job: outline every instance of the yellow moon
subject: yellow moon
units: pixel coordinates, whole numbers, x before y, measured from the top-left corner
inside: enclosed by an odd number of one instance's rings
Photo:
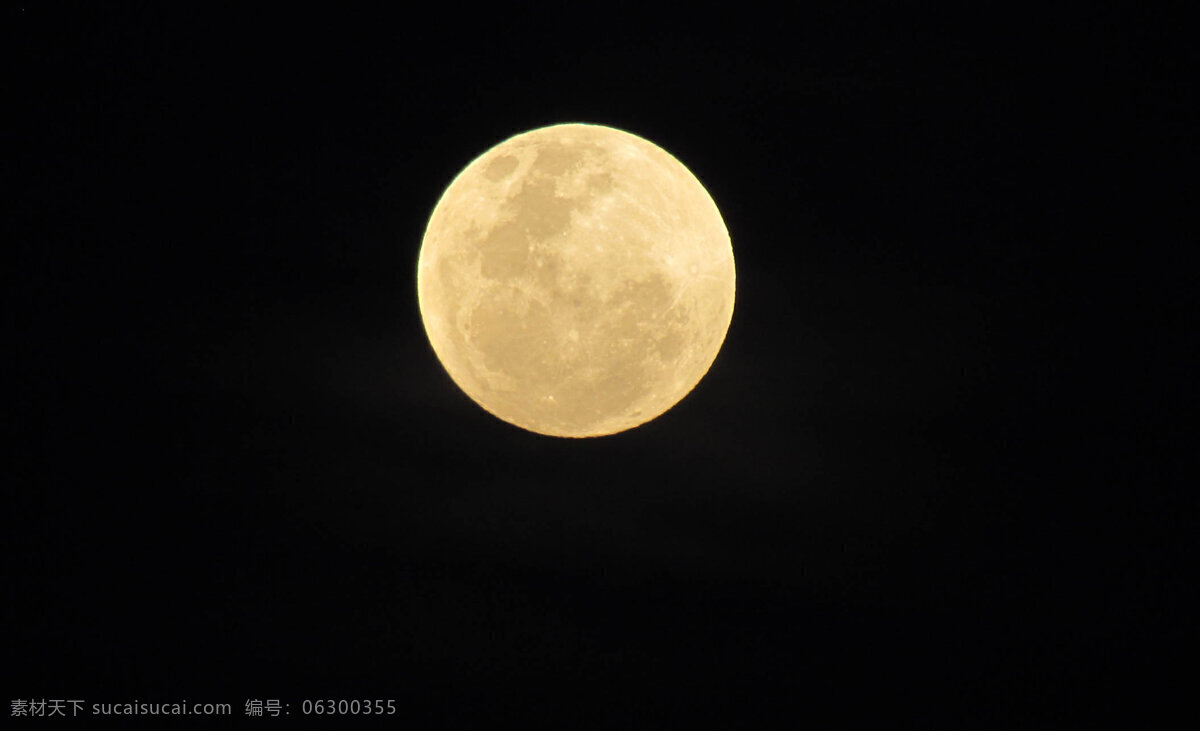
[[[418,298],[423,324],[436,355],[454,382],[477,404],[500,419],[535,433],[561,437],[593,437],[621,432],[658,417],[687,395],[708,371],[722,345],[732,317],[735,289],[734,259],[728,231],[713,200],[698,180],[674,157],[651,142],[621,130],[592,124],[562,124],[537,129],[508,138],[471,162],[444,191],[428,223],[418,260]]]

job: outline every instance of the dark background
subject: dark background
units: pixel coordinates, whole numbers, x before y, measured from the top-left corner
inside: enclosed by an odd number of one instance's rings
[[[394,698],[406,727],[713,728],[852,724],[864,716],[920,727],[1058,727],[1095,715],[1164,716],[1186,687],[1169,662],[1195,659],[1195,621],[1182,610],[1196,501],[1173,491],[1194,459],[1195,427],[1167,429],[1196,404],[1189,384],[1196,279],[1170,213],[1186,191],[1167,182],[1191,141],[1172,14],[1094,3],[1079,11],[991,4],[752,9],[559,4],[354,10],[96,3],[76,8],[33,2],[5,7],[7,168],[18,181],[6,207],[10,443],[21,453],[6,469],[6,697],[229,702],[317,698]],[[577,442],[537,436],[489,417],[453,386],[424,338],[415,295],[415,264],[425,221],[446,184],[474,156],[519,131],[568,120],[608,124],[648,138],[680,158],[707,186],[732,232],[739,300],[724,348],[700,387],[660,419],[621,435]]]

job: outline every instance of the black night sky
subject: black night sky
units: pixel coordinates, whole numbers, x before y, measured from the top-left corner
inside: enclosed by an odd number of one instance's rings
[[[17,182],[4,204],[11,443],[20,455],[6,464],[5,698],[230,702],[279,697],[298,715],[303,699],[395,698],[402,728],[692,729],[786,727],[1063,728],[1093,717],[1164,715],[1186,687],[1169,663],[1195,656],[1195,620],[1181,609],[1194,538],[1180,537],[1198,504],[1174,492],[1195,457],[1196,428],[1167,428],[1196,406],[1187,362],[1195,329],[1195,241],[1173,231],[1171,210],[1184,192],[1165,184],[1195,129],[1179,120],[1186,97],[1170,15],[1095,3],[1084,13],[976,2],[955,7],[839,4],[782,9],[556,3],[365,10],[164,3],[27,4],[4,9],[7,173]],[[425,222],[444,187],[477,154],[517,132],[568,120],[608,124],[650,139],[682,160],[707,186],[731,231],[739,283],[733,323],[715,366],[692,394],[658,420],[619,436],[579,441],[538,437],[486,415],[452,384],[427,344],[417,308],[414,268]]]

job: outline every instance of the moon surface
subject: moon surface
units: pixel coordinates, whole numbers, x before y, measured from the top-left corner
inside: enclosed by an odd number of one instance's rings
[[[687,395],[707,372],[722,345],[732,317],[735,289],[734,261],[729,235],[715,203],[699,181],[675,157],[643,138],[609,127],[587,124],[563,124],[536,129],[505,140],[471,162],[444,191],[428,223],[418,261],[418,298],[423,323],[436,355],[454,382],[477,404],[500,419],[532,432],[559,437],[589,437],[618,433],[658,417]]]

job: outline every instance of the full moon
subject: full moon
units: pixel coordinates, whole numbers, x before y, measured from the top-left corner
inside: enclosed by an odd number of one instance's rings
[[[724,340],[734,307],[735,269],[729,234],[714,201],[696,177],[672,155],[645,139],[614,128],[588,124],[561,124],[533,130],[507,139],[476,158],[449,184],[432,213],[420,249],[417,277],[420,313],[434,352],[454,382],[476,403],[498,418],[532,432],[559,437],[600,437],[633,428],[661,415],[687,395],[709,370]]]

